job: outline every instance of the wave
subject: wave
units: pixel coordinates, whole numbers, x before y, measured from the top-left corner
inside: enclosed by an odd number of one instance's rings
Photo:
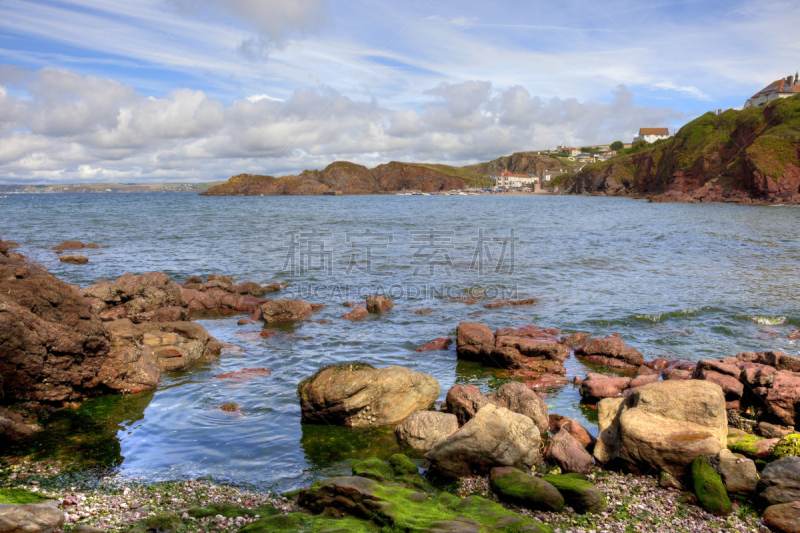
[[[762,315],[752,315],[747,317],[748,319],[761,325],[780,325],[786,323],[787,319],[787,316],[776,316],[774,317]]]

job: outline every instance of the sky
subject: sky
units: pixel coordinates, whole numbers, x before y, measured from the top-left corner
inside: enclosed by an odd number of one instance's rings
[[[800,2],[778,2],[638,0],[535,1],[417,0],[84,0],[42,1],[0,0],[0,183],[161,182],[203,182],[224,180],[239,173],[290,175],[345,159],[371,167],[391,161],[434,162],[459,166],[489,160],[518,151],[630,141],[640,127],[669,127],[671,131],[710,110],[738,108],[757,90],[800,69]]]

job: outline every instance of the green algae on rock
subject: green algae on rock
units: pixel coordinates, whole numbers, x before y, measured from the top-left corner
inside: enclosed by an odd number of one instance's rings
[[[246,525],[240,529],[238,533],[271,533],[275,532],[298,533],[379,533],[382,529],[368,521],[362,520],[352,517],[332,518],[322,515],[312,516],[301,513],[291,513],[261,519]]]
[[[574,509],[576,513],[580,514],[593,513],[600,513],[606,511],[607,507],[607,503],[603,494],[582,474],[564,474],[560,475],[545,475],[541,478],[556,488],[563,496],[566,504]]]
[[[773,460],[776,460],[792,456],[796,457],[800,456],[800,433],[795,433],[782,437],[773,449],[772,454]]]
[[[22,505],[25,504],[36,504],[48,499],[48,498],[39,494],[20,488],[4,488],[0,490],[0,504]]]
[[[274,506],[266,504],[253,509],[244,508],[224,503],[217,503],[199,507],[192,508],[185,511],[191,518],[197,518],[214,517],[218,515],[228,518],[245,517],[253,517],[257,515],[261,517],[265,517],[278,514],[279,512]]]
[[[371,457],[362,461],[355,461],[351,462],[353,475],[367,478],[382,482],[394,482],[407,487],[415,487],[421,489],[425,489],[427,485],[423,479],[419,474],[417,466],[406,456],[402,454],[395,454],[385,462],[376,457]]]
[[[732,511],[732,506],[721,477],[712,464],[708,456],[699,456],[693,462],[691,468],[692,480],[695,494],[697,497],[701,507],[710,513],[717,515],[729,515]]]
[[[491,470],[491,487],[500,499],[509,503],[533,510],[556,512],[561,512],[565,504],[564,497],[553,485],[541,479],[511,467],[496,467]]]

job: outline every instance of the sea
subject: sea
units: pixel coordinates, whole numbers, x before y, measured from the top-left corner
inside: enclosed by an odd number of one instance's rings
[[[457,360],[455,349],[418,353],[415,348],[438,337],[453,337],[460,321],[480,321],[494,328],[534,325],[600,336],[616,333],[647,358],[698,360],[731,356],[744,351],[780,350],[798,357],[800,345],[786,336],[800,328],[800,208],[719,204],[663,204],[623,198],[548,195],[271,197],[205,197],[187,193],[93,194],[12,195],[0,201],[0,238],[20,243],[18,251],[69,283],[83,287],[127,273],[164,272],[179,284],[191,275],[225,274],[241,282],[289,282],[287,289],[271,297],[298,298],[328,306],[307,321],[286,325],[278,335],[262,339],[260,324],[237,326],[239,316],[199,318],[198,322],[227,347],[216,361],[164,376],[155,392],[102,397],[51,414],[43,433],[16,452],[83,462],[143,481],[203,479],[270,490],[287,490],[310,485],[317,478],[350,473],[350,460],[403,452],[422,459],[397,443],[391,427],[356,429],[302,423],[296,389],[299,382],[328,364],[363,361],[378,367],[400,365],[434,376],[441,385],[440,402],[454,384],[473,384],[488,394],[513,377],[477,363]],[[551,412],[573,417],[596,435],[596,411],[582,402],[577,388],[571,384],[540,390]],[[369,293],[389,295],[397,306],[386,314],[352,322],[342,319],[345,301],[362,302]],[[98,243],[101,248],[84,250],[88,265],[61,264],[51,247],[67,239]],[[215,377],[247,368],[268,368],[271,375],[235,380]],[[571,356],[566,362],[567,378],[582,377],[596,369]],[[499,299],[535,298],[533,305],[486,308],[484,303]],[[226,412],[218,408],[229,401],[241,405],[241,413]]]

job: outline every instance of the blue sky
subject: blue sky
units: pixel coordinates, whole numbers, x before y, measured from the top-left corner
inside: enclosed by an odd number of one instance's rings
[[[407,2],[314,0],[112,0],[41,1],[0,0],[0,183],[107,181],[141,182],[221,180],[242,172],[285,175],[344,159],[372,166],[392,160],[441,162],[462,165],[525,150],[548,148],[563,143],[581,145],[631,139],[639,127],[678,126],[711,109],[738,107],[759,88],[800,68],[800,40],[796,39],[800,5],[794,2],[638,1],[496,2],[424,0]]]

